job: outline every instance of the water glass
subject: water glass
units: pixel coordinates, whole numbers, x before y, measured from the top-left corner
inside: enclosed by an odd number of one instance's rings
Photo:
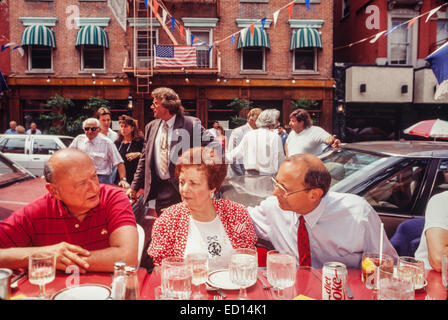
[[[399,257],[397,268],[397,271],[399,276],[403,274],[408,274],[414,277],[414,284],[416,290],[423,288],[425,284],[425,268],[424,261],[413,257],[401,256],[403,257]]]
[[[448,255],[442,255],[442,271],[441,269],[442,277],[442,281],[444,286],[448,291]]]
[[[284,289],[292,286],[295,284],[296,274],[296,260],[294,256],[287,254],[283,254],[276,250],[272,250],[267,253],[267,278],[269,282],[272,286],[277,288],[277,295],[278,299],[285,299],[284,293]]]
[[[193,288],[191,296],[191,299],[198,300],[206,299],[202,293],[205,289],[205,284],[208,278],[208,253],[191,253],[193,254],[188,254],[186,259],[191,268],[192,276],[192,282]]]
[[[240,287],[239,296],[239,300],[248,300],[246,288],[251,286],[255,284],[257,279],[258,263],[257,251],[252,249],[236,249],[236,251],[231,257],[229,267],[229,275],[232,282]]]
[[[378,300],[415,300],[414,281],[414,276],[409,274],[404,273],[397,276],[387,270],[382,265],[377,269],[376,273],[378,273],[378,289],[377,296]]]
[[[162,269],[161,280],[162,292],[163,296],[169,299],[174,299],[178,300],[183,299],[189,299],[191,294],[191,290],[192,274],[190,266],[183,258],[177,257],[168,257],[162,260]]]
[[[377,290],[378,288],[376,282],[377,277],[375,273],[376,268],[381,265],[386,270],[393,273],[394,265],[394,261],[392,256],[386,254],[382,254],[381,260],[379,253],[364,252],[362,256],[361,273],[362,281],[368,289],[372,289]]]
[[[36,285],[39,285],[39,298],[46,299],[45,285],[53,281],[55,277],[56,265],[56,258],[54,253],[44,252],[33,253],[33,254],[29,256],[29,260],[28,273],[29,282]]]

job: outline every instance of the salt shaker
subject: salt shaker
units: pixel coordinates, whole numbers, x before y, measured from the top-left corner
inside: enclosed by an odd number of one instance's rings
[[[112,284],[112,289],[111,298],[114,300],[124,300],[125,296],[126,284],[126,276],[125,271],[126,263],[121,261],[114,263],[114,274]]]
[[[137,273],[137,268],[134,266],[126,266],[125,269],[126,279],[126,283],[125,300],[138,300],[139,298],[139,289]]]

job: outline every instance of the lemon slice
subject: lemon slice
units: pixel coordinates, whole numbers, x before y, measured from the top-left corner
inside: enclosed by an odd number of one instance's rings
[[[369,258],[365,258],[362,262],[362,269],[364,269],[366,273],[370,273],[374,272],[374,271],[376,267],[375,263]]]

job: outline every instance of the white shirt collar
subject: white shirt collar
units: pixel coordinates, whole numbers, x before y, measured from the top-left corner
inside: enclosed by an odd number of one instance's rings
[[[306,222],[309,226],[311,228],[313,228],[321,216],[323,214],[326,207],[327,198],[328,198],[326,194],[325,196],[321,198],[321,200],[319,204],[315,209],[308,213],[304,215],[303,215]]]
[[[167,123],[169,129],[171,129],[174,125],[176,119],[176,115],[175,115],[167,121],[162,120],[162,124]]]

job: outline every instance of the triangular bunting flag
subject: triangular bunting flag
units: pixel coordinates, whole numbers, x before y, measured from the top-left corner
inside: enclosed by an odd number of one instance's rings
[[[261,28],[264,29],[266,20],[266,17],[262,19],[261,22]]]
[[[251,37],[253,37],[254,33],[254,24],[252,24],[251,23],[250,28]]]
[[[166,17],[167,17],[167,13],[162,7],[162,21],[163,25],[165,25]]]
[[[372,44],[376,42],[383,34],[387,32],[387,30],[380,32],[376,34],[374,39],[370,40],[370,44],[371,42]]]
[[[145,8],[146,10],[148,8],[147,4],[147,0],[144,0]]]
[[[387,36],[399,27],[401,25],[398,25],[389,30],[383,35],[386,36]]]
[[[444,6],[442,5],[430,11],[426,20],[425,22],[426,24],[432,15],[433,15]]]
[[[174,34],[175,28],[175,19],[176,18],[172,17],[171,18],[172,31]]]
[[[153,0],[153,4],[154,16],[157,17],[159,4],[158,4],[157,0]]]
[[[307,12],[308,11],[310,10],[310,0],[305,0]]]
[[[235,34],[233,34],[231,40],[231,45],[233,45],[235,38]]]
[[[213,45],[209,47],[208,53],[210,54],[211,51],[213,47]]]
[[[191,35],[191,46],[193,46],[195,36],[192,34]]]
[[[247,32],[247,28],[244,28],[244,29],[240,31],[240,35],[242,43],[244,44],[245,42],[245,37]]]
[[[184,28],[182,24],[180,24],[180,34],[182,41],[184,37]]]
[[[23,57],[25,53],[23,48],[20,46],[15,46],[17,47],[13,48],[13,50],[17,49],[20,55]]]
[[[275,11],[273,15],[273,19],[274,27],[275,27],[280,11],[281,10],[276,10],[278,11]]]
[[[418,17],[416,17],[412,19],[408,24],[407,29],[409,29],[418,19]]]
[[[294,5],[294,2],[293,2],[289,4],[288,7],[288,13],[289,19],[291,19]]]

